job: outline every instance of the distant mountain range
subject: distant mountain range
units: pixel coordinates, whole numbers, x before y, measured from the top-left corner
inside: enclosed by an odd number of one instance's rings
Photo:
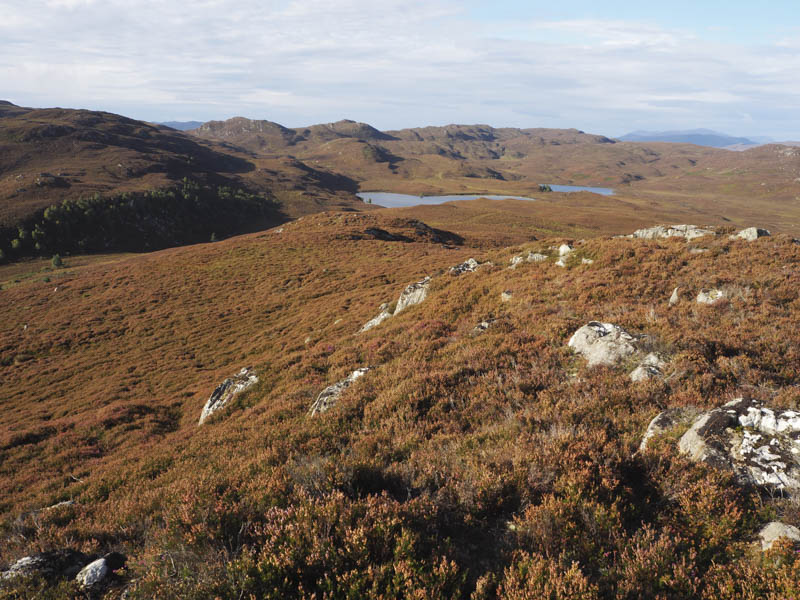
[[[166,122],[159,122],[156,124],[164,125],[173,129],[184,131],[192,130],[197,128],[203,124],[203,122],[197,121],[168,121]]]
[[[708,129],[695,129],[693,130],[655,132],[651,131],[635,131],[620,137],[620,141],[645,142],[660,142],[685,143],[720,148],[725,148],[736,146],[738,150],[743,147],[751,147],[771,142],[771,139],[760,136],[756,138],[735,137]]]

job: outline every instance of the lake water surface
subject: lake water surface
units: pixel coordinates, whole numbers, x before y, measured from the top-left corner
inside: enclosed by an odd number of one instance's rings
[[[513,199],[535,201],[535,198],[513,195],[466,194],[419,196],[386,192],[361,192],[356,195],[366,201],[370,201],[374,204],[386,207],[404,207],[420,205],[434,205],[453,201],[472,200],[483,198],[493,200]],[[607,188],[579,186],[551,185],[551,189],[555,192],[568,192],[587,191],[603,195],[613,195],[613,189]]]

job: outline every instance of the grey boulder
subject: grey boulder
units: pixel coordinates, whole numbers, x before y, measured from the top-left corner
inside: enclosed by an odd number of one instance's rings
[[[325,388],[318,396],[312,405],[310,411],[311,416],[323,413],[333,407],[343,392],[358,379],[371,370],[371,367],[363,367],[354,371],[347,377],[340,381]]]
[[[251,367],[245,367],[235,376],[224,380],[212,393],[205,405],[203,409],[199,420],[198,425],[202,425],[210,416],[223,408],[232,400],[241,393],[250,388],[258,382],[258,378]]]

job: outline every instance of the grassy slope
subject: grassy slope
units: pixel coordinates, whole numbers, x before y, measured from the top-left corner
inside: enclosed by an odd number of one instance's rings
[[[797,559],[759,563],[747,546],[759,524],[775,516],[800,525],[796,503],[758,499],[723,476],[679,458],[672,437],[646,455],[632,456],[649,419],[666,406],[717,406],[743,390],[784,406],[797,406],[799,247],[782,235],[748,244],[723,238],[693,242],[711,252],[691,255],[685,243],[595,239],[580,244],[574,260],[590,256],[596,263],[560,269],[551,262],[507,270],[508,259],[521,249],[546,250],[564,237],[495,250],[485,236],[455,230],[482,247],[450,250],[426,242],[404,243],[351,239],[370,225],[397,230],[392,211],[366,215],[317,215],[265,233],[140,256],[97,258],[59,271],[23,276],[20,264],[0,268],[0,278],[9,284],[0,303],[1,376],[4,382],[0,411],[2,563],[39,548],[72,545],[87,550],[121,549],[129,554],[138,597],[299,596],[326,587],[359,595],[454,597],[580,597],[758,597],[796,594]],[[673,379],[633,386],[622,368],[589,370],[564,347],[570,333],[590,319],[603,319],[652,335],[673,357]],[[460,277],[437,274],[428,299],[366,334],[354,335],[381,302],[394,300],[404,285],[470,257],[496,264]],[[209,425],[195,427],[203,403],[217,383],[249,363],[256,367],[262,382]],[[366,364],[377,367],[344,395],[336,409],[316,419],[305,414],[320,389]],[[696,306],[689,297],[705,286],[727,286],[732,299],[714,307]],[[77,505],[20,518],[21,513],[69,498]],[[687,292],[679,307],[667,310],[666,299],[677,284]],[[476,337],[473,326],[492,316],[497,326]],[[499,301],[503,290],[513,291],[511,302]],[[436,207],[431,216],[457,209]],[[26,263],[32,272],[45,263]]]

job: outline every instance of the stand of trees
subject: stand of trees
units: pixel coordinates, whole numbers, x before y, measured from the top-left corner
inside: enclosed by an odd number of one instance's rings
[[[219,186],[207,186],[184,178],[182,183],[172,188],[102,197],[98,194],[88,198],[69,199],[38,212],[15,227],[0,230],[0,261],[7,261],[29,256],[44,256],[117,251],[150,251],[178,245],[203,242],[255,229],[259,225],[269,225],[282,219],[277,201],[241,189]]]

